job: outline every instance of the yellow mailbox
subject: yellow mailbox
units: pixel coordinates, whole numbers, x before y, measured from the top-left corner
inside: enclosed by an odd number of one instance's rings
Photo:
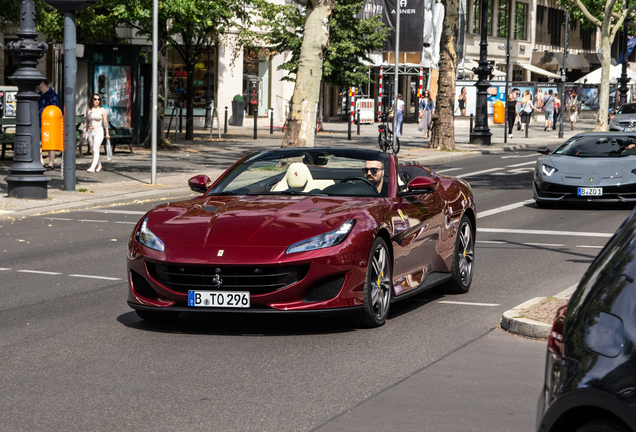
[[[59,107],[53,105],[45,107],[42,113],[41,133],[42,151],[63,151],[63,136],[64,120],[62,112]]]

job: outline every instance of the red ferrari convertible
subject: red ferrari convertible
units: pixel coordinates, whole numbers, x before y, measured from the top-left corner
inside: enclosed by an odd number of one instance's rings
[[[192,199],[157,206],[142,217],[130,236],[127,261],[129,284],[128,303],[142,319],[158,321],[175,318],[182,312],[317,313],[353,313],[356,326],[375,327],[385,323],[391,303],[431,288],[448,293],[466,293],[473,278],[476,212],[473,193],[467,181],[441,175],[420,166],[398,166],[396,156],[376,151],[320,148],[293,148],[250,153],[235,164],[213,183],[205,174],[190,178],[189,187],[203,195]]]

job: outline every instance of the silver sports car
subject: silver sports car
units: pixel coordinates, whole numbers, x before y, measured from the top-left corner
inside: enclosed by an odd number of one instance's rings
[[[610,122],[610,131],[615,131],[628,132],[636,130],[636,103],[629,103],[621,106],[616,112]]]
[[[593,132],[575,135],[552,152],[547,148],[540,148],[536,150],[544,155],[536,163],[534,177],[534,197],[539,207],[559,202],[636,202],[636,133],[611,133]]]

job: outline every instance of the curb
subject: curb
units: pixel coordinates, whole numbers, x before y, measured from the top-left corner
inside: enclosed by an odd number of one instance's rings
[[[501,327],[505,330],[523,336],[542,339],[548,339],[553,325],[530,319],[520,317],[525,310],[547,298],[548,297],[536,297],[521,304],[503,313],[501,323]],[[570,298],[579,284],[570,287],[553,296],[554,298],[566,299]]]

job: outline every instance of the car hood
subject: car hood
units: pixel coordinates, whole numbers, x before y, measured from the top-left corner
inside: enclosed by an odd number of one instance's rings
[[[632,113],[634,114],[615,114],[612,119],[612,121],[619,122],[624,122],[631,121],[636,122],[636,113]]]
[[[382,211],[378,207],[385,203],[383,198],[296,196],[228,196],[204,197],[192,200],[167,204],[158,207],[149,214],[148,228],[166,243],[166,259],[180,260],[185,259],[196,260],[212,255],[217,257],[229,250],[239,251],[245,257],[260,252],[273,258],[280,255],[291,244],[339,228],[347,219],[357,219],[356,230],[365,225],[372,226],[378,223],[364,224],[373,220],[371,214],[380,215]]]
[[[552,155],[543,157],[541,161],[550,165],[557,169],[556,178],[563,184],[582,186],[608,186],[612,185],[636,182],[636,175],[630,171],[636,167],[636,156],[632,156],[609,158],[579,157],[563,155]]]

